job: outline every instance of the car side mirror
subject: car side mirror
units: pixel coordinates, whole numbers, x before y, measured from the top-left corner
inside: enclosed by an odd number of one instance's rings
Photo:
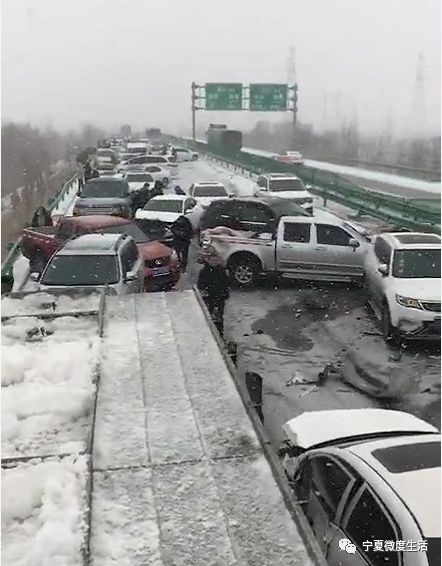
[[[350,238],[349,241],[349,246],[355,249],[356,251],[356,248],[360,247],[360,242],[354,238]]]
[[[30,277],[31,281],[36,282],[38,282],[40,279],[40,273],[36,272],[32,272],[31,274],[30,272]]]
[[[128,273],[127,271],[125,278],[125,282],[131,282],[137,280],[138,277],[136,272],[130,271]]]
[[[381,273],[384,277],[389,275],[389,269],[387,264],[381,264],[378,268],[378,272]]]

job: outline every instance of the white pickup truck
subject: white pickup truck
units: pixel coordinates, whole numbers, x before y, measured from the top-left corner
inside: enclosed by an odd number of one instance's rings
[[[225,262],[235,284],[244,287],[252,287],[261,275],[278,275],[287,278],[334,281],[362,281],[364,274],[364,256],[372,245],[365,229],[337,217],[325,211],[318,211],[314,217],[300,216],[285,216],[280,219],[273,234],[256,234],[252,232],[237,232],[221,227],[204,231],[201,235],[202,246],[213,246]]]

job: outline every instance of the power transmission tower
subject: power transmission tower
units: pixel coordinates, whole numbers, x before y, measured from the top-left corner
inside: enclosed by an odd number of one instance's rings
[[[411,120],[413,132],[411,133],[423,133],[426,129],[426,108],[425,85],[425,78],[424,74],[425,66],[425,59],[423,54],[419,54],[418,57],[416,69],[416,73],[411,113],[412,111],[412,120]]]

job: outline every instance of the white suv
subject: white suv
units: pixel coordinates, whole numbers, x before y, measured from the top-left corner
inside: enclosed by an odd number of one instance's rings
[[[176,158],[178,162],[189,161],[194,161],[198,160],[199,156],[197,152],[190,150],[187,148],[179,147],[175,147],[176,157]]]
[[[257,185],[254,191],[254,195],[259,197],[265,195],[273,196],[290,199],[300,206],[309,213],[313,213],[313,196],[307,189],[301,179],[295,175],[289,174],[263,174],[258,176],[257,181]]]
[[[441,270],[440,258],[441,242],[440,236],[433,234],[405,233],[385,233],[377,236],[372,249],[367,253],[365,263],[365,272],[367,288],[370,298],[370,303],[376,315],[382,323],[383,337],[389,341],[397,341],[401,338],[439,338],[441,330],[441,282],[440,278]]]

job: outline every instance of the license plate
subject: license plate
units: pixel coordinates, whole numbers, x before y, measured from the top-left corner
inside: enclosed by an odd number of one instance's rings
[[[161,267],[159,268],[154,268],[153,271],[153,277],[156,277],[164,275],[169,274],[169,268],[165,267]]]

